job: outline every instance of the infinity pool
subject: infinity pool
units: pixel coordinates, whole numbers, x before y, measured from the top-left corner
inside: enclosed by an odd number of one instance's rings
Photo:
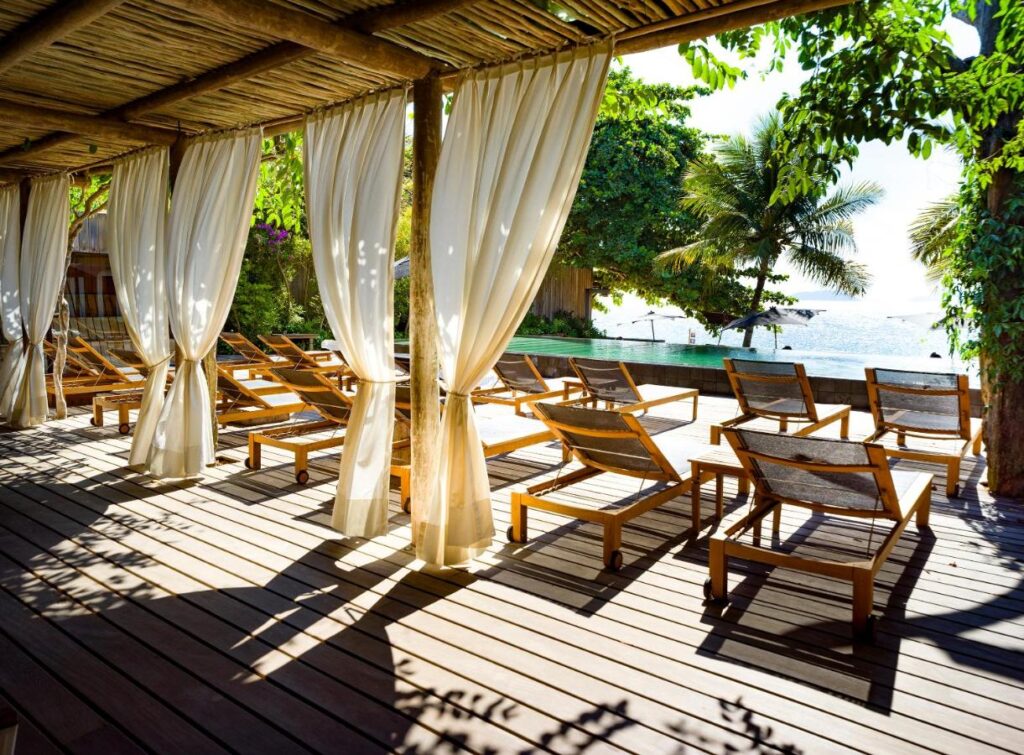
[[[574,356],[633,362],[723,368],[722,359],[726,357],[776,361],[797,361],[804,364],[809,375],[853,379],[864,379],[864,367],[876,367],[937,372],[961,372],[966,369],[962,364],[949,358],[928,358],[880,355],[849,354],[845,353],[743,348],[709,345],[696,345],[605,339],[586,339],[531,337],[517,337],[512,339],[507,351],[535,355]],[[972,386],[978,384],[977,369],[967,369]]]

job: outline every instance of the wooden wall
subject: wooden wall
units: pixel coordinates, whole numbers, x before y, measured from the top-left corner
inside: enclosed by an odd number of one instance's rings
[[[550,318],[559,311],[568,312],[589,321],[591,314],[591,290],[593,286],[593,271],[588,268],[576,268],[554,262],[551,266],[531,308],[532,313]]]

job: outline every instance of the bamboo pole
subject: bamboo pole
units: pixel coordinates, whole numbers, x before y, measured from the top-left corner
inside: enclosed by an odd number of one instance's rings
[[[439,460],[436,442],[440,430],[437,346],[437,330],[429,240],[431,202],[434,182],[441,146],[442,97],[440,77],[433,75],[414,82],[413,93],[414,107],[412,229],[410,252],[410,290],[411,462],[411,502],[414,523],[431,495]],[[414,525],[413,538],[415,542],[416,534]]]
[[[170,129],[124,123],[115,119],[23,104],[6,100],[0,100],[0,122],[22,125],[29,125],[36,128],[50,128],[90,136],[150,144],[171,145],[178,137],[180,132]]]

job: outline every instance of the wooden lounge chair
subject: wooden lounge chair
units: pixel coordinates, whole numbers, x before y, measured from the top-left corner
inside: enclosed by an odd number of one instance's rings
[[[947,467],[946,492],[948,496],[958,496],[961,462],[970,447],[976,456],[982,451],[982,421],[970,416],[970,395],[967,375],[932,373],[869,368],[865,371],[869,403],[876,430],[865,440],[884,444],[888,457],[943,464]],[[908,447],[906,443],[908,436],[932,442],[930,448]],[[896,447],[884,443],[890,433],[896,433]]]
[[[308,454],[314,451],[336,448],[344,444],[346,427],[351,413],[352,399],[340,390],[337,385],[321,373],[291,368],[275,368],[272,372],[277,380],[287,387],[320,415],[320,419],[297,423],[269,429],[250,432],[248,440],[248,456],[245,463],[247,468],[257,470],[262,466],[262,446],[269,446],[290,452],[294,455],[294,473],[297,484],[305,484],[309,481]],[[393,445],[399,449],[408,446],[407,419],[396,410],[396,438]],[[407,483],[403,490],[403,502],[408,499]]]
[[[473,400],[477,403],[488,403],[514,407],[515,415],[526,416],[522,406],[530,402],[547,399],[569,400],[573,392],[580,392],[584,389],[581,384],[561,378],[544,379],[531,358],[527,355],[504,354],[498,361],[493,369],[501,385],[490,388],[479,389],[473,392]]]
[[[76,365],[84,367],[88,373],[62,377],[62,385],[65,396],[72,397],[88,396],[100,393],[137,389],[141,388],[145,378],[139,371],[131,368],[121,369],[87,342],[79,337],[71,336],[68,341],[67,347],[69,362],[73,356]],[[54,395],[52,375],[47,381],[47,393]]]
[[[511,494],[511,524],[507,533],[510,542],[525,542],[527,538],[527,510],[533,508],[600,524],[604,527],[603,550],[604,565],[614,572],[622,567],[621,530],[624,523],[677,497],[691,494],[689,460],[707,449],[702,443],[679,437],[660,437],[656,442],[647,432],[636,417],[628,413],[538,402],[532,405],[533,411],[581,464],[582,468]],[[607,500],[592,502],[572,490],[573,486],[603,474],[639,478],[650,485],[610,504]],[[691,516],[695,531],[700,529],[700,506],[698,497],[692,501]]]
[[[220,425],[232,423],[257,421],[268,422],[288,419],[291,414],[302,411],[306,408],[305,402],[281,384],[273,383],[275,393],[266,393],[251,386],[252,381],[239,380],[233,375],[231,370],[218,367],[218,377],[217,381],[218,393],[217,420]]]
[[[699,393],[697,389],[680,388],[650,384],[636,385],[624,362],[617,363],[570,357],[568,362],[584,386],[585,395],[581,402],[587,401],[595,408],[600,400],[604,402],[607,408],[630,413],[641,411],[645,413],[652,407],[692,398],[692,420],[697,418]]]
[[[296,368],[328,373],[349,374],[350,370],[345,362],[332,352],[328,350],[315,352],[308,352],[300,347],[285,334],[259,335],[260,340],[277,354],[286,359]]]
[[[933,474],[890,471],[884,448],[876,444],[762,432],[730,428],[723,431],[756,488],[749,512],[735,523],[711,535],[709,559],[710,576],[705,585],[705,597],[716,603],[727,599],[727,559],[734,557],[850,581],[853,585],[853,626],[856,636],[870,639],[873,635],[873,582],[912,516],[920,529],[928,524]],[[871,519],[872,533],[867,536],[864,557],[856,560],[832,559],[803,553],[778,540],[783,505],[792,505],[833,517]],[[761,523],[769,514],[773,516],[771,545],[761,545]],[[873,529],[878,519],[890,523],[888,531],[873,539]],[[752,531],[751,543],[742,542],[747,532]]]
[[[292,367],[293,361],[277,354],[267,354],[241,333],[222,331],[218,337],[234,351],[238,358],[234,360],[223,360],[219,357],[218,362],[223,361],[236,369],[248,369],[254,376],[259,375],[273,367]]]
[[[476,420],[478,433],[485,459],[505,454],[540,443],[552,441],[556,438],[551,430],[540,421],[520,416],[504,414],[500,416],[485,416],[477,415]],[[401,452],[393,455],[392,474],[400,478],[402,489],[402,509],[409,512],[409,500],[408,493],[410,486],[411,464],[408,447]],[[396,409],[403,412],[410,411],[410,398],[408,386],[401,386],[397,386]]]
[[[797,436],[806,436],[836,421],[840,422],[840,436],[845,439],[849,437],[850,406],[816,404],[804,366],[798,363],[726,359],[723,360],[729,381],[740,408],[740,415],[710,427],[711,444],[719,445],[723,427],[735,427],[762,417],[778,421],[780,432],[786,432],[790,422],[808,424],[793,433]]]

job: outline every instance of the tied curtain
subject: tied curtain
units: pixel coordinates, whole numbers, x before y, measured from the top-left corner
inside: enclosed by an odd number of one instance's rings
[[[314,262],[322,303],[335,339],[340,342],[345,359],[360,380],[346,432],[331,526],[349,536],[372,537],[386,533],[389,491],[391,450],[394,430],[395,381],[393,331],[393,259],[402,175],[406,94],[401,90],[386,92],[308,118],[305,129],[305,175],[308,220]]]
[[[15,184],[0,188],[0,328],[7,347],[0,364],[0,417],[8,417],[12,411],[15,388],[20,382],[22,369],[24,365],[24,345],[19,292],[20,222],[20,187]]]
[[[528,310],[548,268],[576,192],[603,92],[612,50],[612,41],[470,74],[458,84],[441,151],[432,200],[430,242],[439,338],[439,358],[448,390],[439,443],[441,461],[431,498],[412,512],[417,555],[429,564],[461,564],[489,546],[493,535],[489,481],[469,395],[492,368]]]
[[[138,153],[115,164],[110,185],[107,228],[110,265],[118,303],[131,341],[144,362],[148,372],[143,389],[142,402],[129,456],[129,466],[140,467],[146,463],[163,403],[171,351],[168,329],[167,296],[165,289],[165,227],[168,198],[169,152],[166,147]]]
[[[8,420],[13,427],[24,428],[36,426],[46,421],[48,414],[48,401],[46,387],[46,362],[43,343],[54,316],[64,272],[68,244],[69,216],[69,178],[66,173],[32,180],[22,239],[19,272],[20,313],[25,335],[25,359]]]
[[[174,187],[167,233],[165,282],[171,329],[183,358],[176,367],[174,380],[157,421],[148,462],[149,473],[158,478],[192,478],[214,461],[213,421],[209,391],[200,362],[212,350],[228,315],[239,275],[254,201],[261,153],[262,129],[247,130],[211,136],[193,142],[186,150]]]

